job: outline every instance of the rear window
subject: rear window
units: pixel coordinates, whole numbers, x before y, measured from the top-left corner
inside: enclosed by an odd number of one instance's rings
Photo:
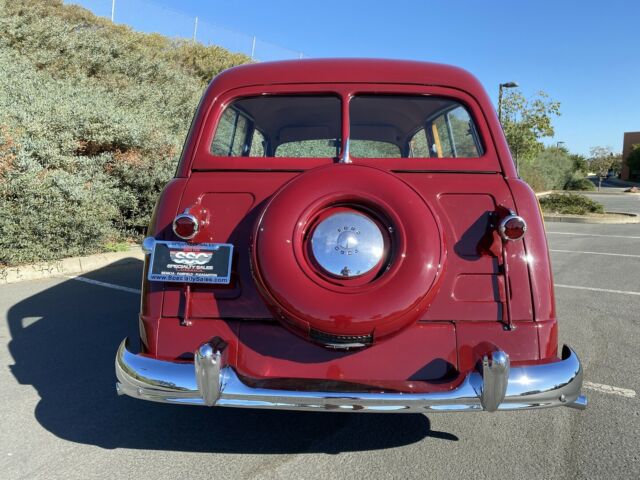
[[[211,153],[217,156],[287,157],[328,158],[337,157],[341,143],[341,101],[339,97],[328,95],[294,95],[266,96],[244,98],[234,101],[223,113],[219,121],[210,149]]]
[[[418,95],[359,95],[350,100],[350,135],[351,157],[386,158],[416,157],[427,158],[479,158],[483,153],[482,145],[474,123],[466,108],[454,100],[441,97]]]
[[[473,120],[465,106],[451,98],[423,95],[378,95],[354,95],[349,104],[350,157],[358,158],[477,158],[483,154],[482,143]],[[221,115],[209,151],[215,156],[242,157],[337,158],[341,150],[341,98],[333,95],[265,95],[238,99],[231,103]]]

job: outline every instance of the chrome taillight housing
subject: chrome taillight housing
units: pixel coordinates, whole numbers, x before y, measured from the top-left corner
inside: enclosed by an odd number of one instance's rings
[[[524,235],[527,229],[526,221],[521,217],[514,214],[510,214],[502,219],[499,225],[499,232],[501,237],[505,240],[512,241],[521,239]]]
[[[174,219],[172,227],[175,235],[184,240],[189,240],[195,237],[200,229],[200,225],[198,219],[194,215],[190,214],[188,208],[184,213],[180,214]]]

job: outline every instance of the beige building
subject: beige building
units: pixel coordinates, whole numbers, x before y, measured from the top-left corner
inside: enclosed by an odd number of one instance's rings
[[[636,144],[640,144],[640,132],[624,132],[623,144],[622,159],[623,159],[621,175],[621,179],[626,180],[634,179],[636,180],[640,178],[640,172],[635,171],[631,173],[626,161],[628,156],[632,150],[632,146]]]

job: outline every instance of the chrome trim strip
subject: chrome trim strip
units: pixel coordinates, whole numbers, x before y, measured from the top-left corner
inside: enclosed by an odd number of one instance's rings
[[[427,393],[372,392],[323,392],[269,389],[252,387],[244,383],[231,366],[225,364],[226,343],[217,338],[198,348],[195,363],[165,361],[131,353],[126,339],[120,344],[115,361],[118,393],[141,399],[167,403],[295,410],[378,412],[480,411],[533,409],[560,406],[584,409],[587,403],[586,397],[580,394],[583,375],[581,364],[576,354],[567,345],[563,348],[562,359],[553,363],[524,366],[510,367],[508,357],[504,352],[495,351],[483,361],[482,372],[473,372],[466,376],[460,385],[451,391]]]

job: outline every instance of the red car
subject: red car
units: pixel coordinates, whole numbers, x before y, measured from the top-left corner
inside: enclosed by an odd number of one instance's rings
[[[290,61],[247,65],[225,71],[210,83],[197,111],[176,174],[159,199],[143,248],[146,253],[140,319],[140,353],[134,353],[125,339],[116,356],[117,392],[145,400],[196,405],[331,411],[396,412],[512,410],[562,406],[584,409],[587,400],[580,392],[583,374],[578,356],[565,345],[559,354],[553,284],[542,215],[533,191],[519,179],[492,104],[478,81],[466,71],[450,66],[408,61],[339,59]]]

